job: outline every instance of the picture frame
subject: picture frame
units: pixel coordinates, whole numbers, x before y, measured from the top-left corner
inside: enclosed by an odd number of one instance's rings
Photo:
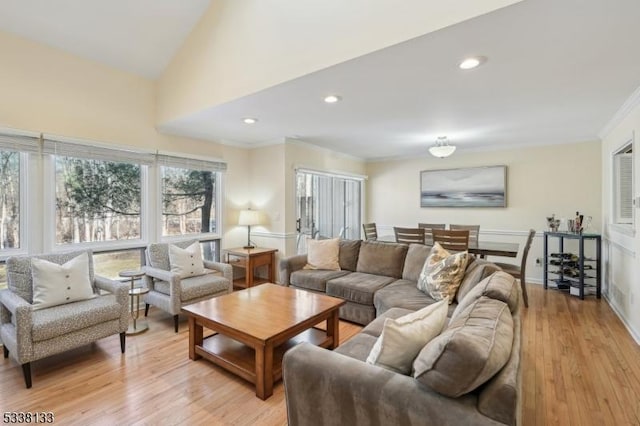
[[[420,207],[424,208],[435,207],[491,207],[503,208],[507,207],[507,166],[503,165],[493,166],[433,170],[424,170],[420,172]]]

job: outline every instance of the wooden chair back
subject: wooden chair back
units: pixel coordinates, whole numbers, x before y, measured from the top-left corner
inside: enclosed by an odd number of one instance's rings
[[[446,224],[437,224],[423,223],[419,223],[418,226],[419,228],[424,229],[425,235],[425,244],[429,245],[433,245],[433,236],[431,231],[434,229],[438,229],[443,230],[446,228]]]
[[[468,250],[469,244],[469,238],[470,230],[445,230],[433,229],[432,232],[434,243],[438,242],[444,249],[451,251],[464,251]]]
[[[480,225],[466,225],[450,224],[449,228],[452,230],[469,230],[469,244],[473,246],[478,244],[479,236]]]
[[[363,228],[365,240],[376,240],[378,236],[377,233],[376,223],[365,223],[367,224],[363,224]]]
[[[420,228],[410,228],[394,227],[395,238],[397,243],[412,244],[425,244],[425,231]]]

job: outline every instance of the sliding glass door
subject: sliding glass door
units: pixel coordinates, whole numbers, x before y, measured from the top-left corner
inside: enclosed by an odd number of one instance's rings
[[[306,238],[321,239],[340,237],[346,239],[360,239],[361,199],[362,183],[360,179],[315,172],[298,170],[296,174],[297,236],[297,253],[306,253]]]

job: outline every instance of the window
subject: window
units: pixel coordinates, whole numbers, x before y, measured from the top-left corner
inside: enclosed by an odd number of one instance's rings
[[[142,182],[140,165],[110,161],[85,159],[62,156],[55,156],[56,232],[55,243],[60,244],[137,239],[141,239],[141,188]]]
[[[633,139],[613,155],[613,200],[613,218],[615,224],[628,225],[633,225],[634,219],[633,201],[634,195],[634,189],[633,185],[634,175],[633,148]]]
[[[10,249],[19,249],[21,245],[21,239],[20,230],[21,226],[20,219],[20,213],[21,209],[20,196],[21,191],[20,184],[21,154],[16,151],[0,150],[0,239],[0,250],[4,251]]]
[[[212,234],[218,234],[220,230],[220,171],[226,169],[226,164],[217,162],[159,155],[158,162],[161,180],[161,201],[162,205],[161,236],[166,237],[185,235]]]
[[[297,227],[298,234],[297,245],[297,253],[306,253],[306,237],[317,239],[339,237],[347,239],[360,239],[362,178],[356,177],[350,177],[300,169],[296,174],[296,189]]]
[[[99,253],[95,253],[93,257],[96,274],[108,278],[116,280],[120,280],[119,272],[126,270],[137,270],[141,268],[142,264],[142,259],[144,255],[144,249],[133,249],[129,250],[125,250],[112,252]]]

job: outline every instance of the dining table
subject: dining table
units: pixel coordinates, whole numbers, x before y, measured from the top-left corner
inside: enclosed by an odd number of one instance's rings
[[[477,242],[469,242],[468,252],[479,256],[482,258],[488,256],[517,257],[519,248],[519,243],[503,242],[478,240]],[[394,235],[384,235],[378,237],[376,241],[387,242],[396,242]]]

